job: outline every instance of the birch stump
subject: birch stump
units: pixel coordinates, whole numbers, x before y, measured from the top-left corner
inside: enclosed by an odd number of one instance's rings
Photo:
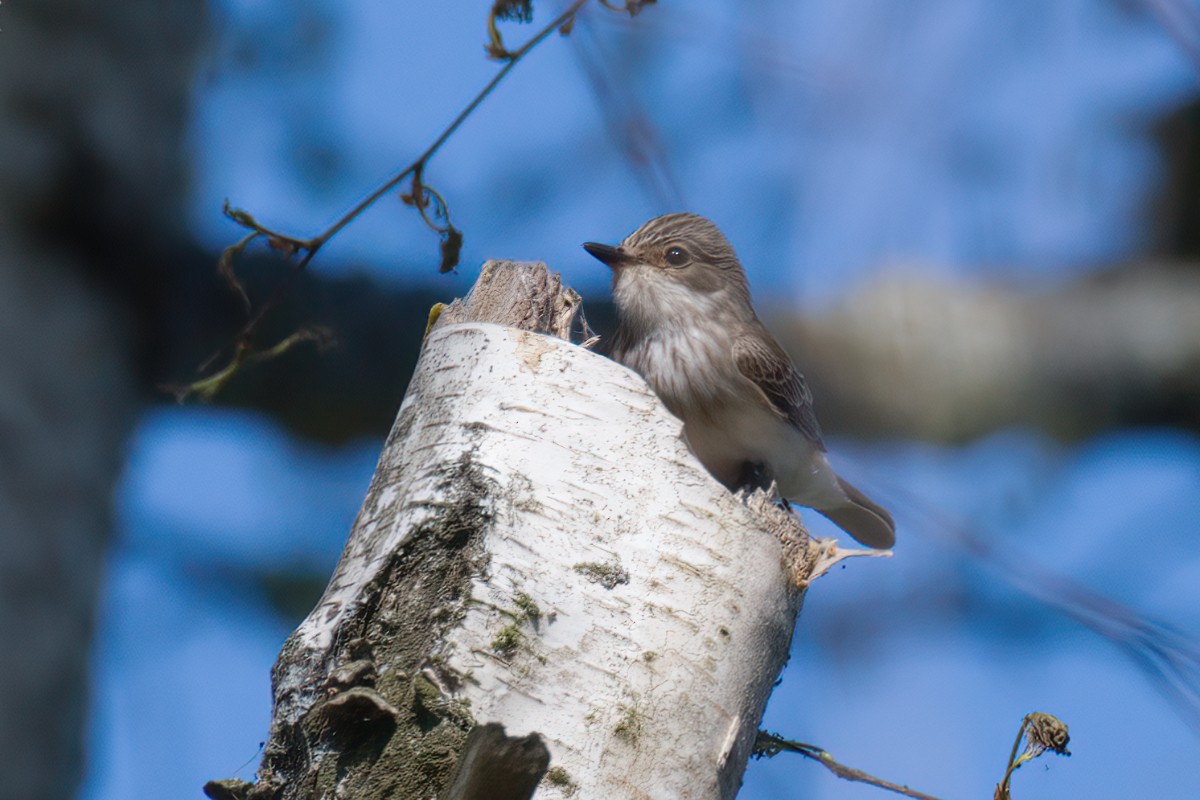
[[[771,688],[785,663],[806,583],[830,563],[831,547],[809,541],[798,520],[761,494],[736,497],[711,478],[686,447],[680,421],[669,414],[638,374],[569,341],[581,300],[542,265],[489,262],[468,298],[445,309],[432,329],[341,559],[321,601],[285,644],[273,672],[275,711],[257,783],[213,782],[204,787],[212,798],[439,798],[443,800],[537,798],[732,798],[737,792]]]

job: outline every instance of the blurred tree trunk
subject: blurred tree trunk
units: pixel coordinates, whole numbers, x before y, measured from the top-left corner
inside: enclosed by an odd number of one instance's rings
[[[0,696],[0,746],[4,767],[0,798],[67,800],[76,794],[83,769],[83,739],[88,706],[87,667],[98,594],[112,527],[112,492],[120,469],[123,446],[136,414],[144,328],[135,297],[150,297],[161,282],[149,273],[170,267],[145,255],[182,231],[183,128],[205,6],[197,0],[165,6],[143,0],[121,3],[50,0],[36,3],[6,3],[0,10],[0,300],[0,658],[5,687]]]
[[[70,262],[56,259],[0,233],[0,425],[4,452],[0,462],[0,671],[6,687],[0,695],[0,752],[5,753],[0,798],[73,798],[82,774],[84,723],[88,707],[87,668],[97,598],[112,526],[111,493],[120,468],[122,444],[132,422],[136,398],[129,349],[130,330],[117,312],[89,291]]]
[[[1200,271],[1143,264],[1095,275],[1047,291],[957,282],[921,274],[891,276],[867,285],[827,311],[797,318],[777,317],[773,326],[812,384],[822,424],[832,431],[844,430],[865,436],[887,436],[956,441],[968,440],[1010,425],[1026,425],[1071,440],[1123,425],[1175,425],[1200,428]]]
[[[867,437],[913,437],[936,441],[964,441],[1010,425],[1024,425],[1069,440],[1133,425],[1200,427],[1200,269],[1179,265],[1131,264],[1047,289],[952,280],[918,273],[883,276],[851,293],[830,308],[798,315],[792,309],[762,303],[768,322],[813,384],[823,428],[831,434]],[[320,322],[333,330],[341,346],[333,355],[305,348],[246,372],[216,401],[268,412],[301,434],[326,440],[385,435],[414,364],[424,313],[398,314],[397,309],[424,309],[445,295],[429,289],[393,289],[365,279],[312,275],[292,292],[264,342],[276,341],[300,326]],[[184,375],[239,324],[236,315],[206,312],[204,334],[179,343],[173,376]],[[588,301],[588,320],[602,333],[613,328],[613,311],[603,299]],[[257,267],[249,275],[254,297],[268,291]],[[228,295],[215,285],[203,289],[212,295],[211,308]],[[395,370],[378,370],[379,363],[396,364]],[[211,276],[212,260],[199,264]],[[328,414],[332,406],[346,413]]]
[[[744,500],[729,494],[690,456],[680,426],[635,373],[566,341],[580,300],[541,265],[488,264],[467,301],[446,309],[429,337],[361,511],[325,596],[284,646],[275,668],[273,721],[257,785],[217,781],[205,787],[210,797],[299,798],[326,796],[512,800],[532,796],[548,798],[732,798],[741,781],[765,703],[785,661],[806,583],[830,551],[808,540],[797,519],[757,493]]]

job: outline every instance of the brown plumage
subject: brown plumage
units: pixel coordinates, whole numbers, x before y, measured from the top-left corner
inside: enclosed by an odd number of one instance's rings
[[[809,389],[801,373],[754,313],[746,276],[731,245],[713,222],[693,214],[672,214],[651,219],[616,247],[587,242],[583,247],[613,269],[613,295],[620,322],[609,354],[644,376],[671,412],[682,419],[689,445],[708,470],[730,489],[776,481],[783,497],[817,510],[862,543],[875,548],[890,548],[895,542],[894,524],[888,512],[837,476],[829,464]]]

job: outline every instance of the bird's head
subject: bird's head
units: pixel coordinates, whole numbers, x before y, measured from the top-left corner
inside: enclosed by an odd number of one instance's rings
[[[665,317],[709,312],[711,308],[749,307],[749,290],[745,274],[731,245],[716,225],[706,218],[690,213],[676,213],[652,218],[631,234],[618,247],[590,242],[582,246],[592,255],[612,269],[614,300],[622,317]]]

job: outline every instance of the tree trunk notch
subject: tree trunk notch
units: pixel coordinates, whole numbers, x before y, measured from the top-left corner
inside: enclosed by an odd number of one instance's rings
[[[821,559],[797,520],[760,493],[744,497],[726,492],[686,449],[681,422],[668,413],[639,375],[564,339],[575,328],[580,298],[542,265],[489,262],[467,300],[445,308],[431,331],[346,548],[322,600],[284,645],[273,672],[275,709],[258,782],[236,792],[244,797],[458,798],[498,761],[487,740],[500,752],[524,753],[531,784],[503,796],[550,798],[731,798],[736,794],[770,690],[785,663],[805,587]],[[468,733],[486,726],[467,750]]]

